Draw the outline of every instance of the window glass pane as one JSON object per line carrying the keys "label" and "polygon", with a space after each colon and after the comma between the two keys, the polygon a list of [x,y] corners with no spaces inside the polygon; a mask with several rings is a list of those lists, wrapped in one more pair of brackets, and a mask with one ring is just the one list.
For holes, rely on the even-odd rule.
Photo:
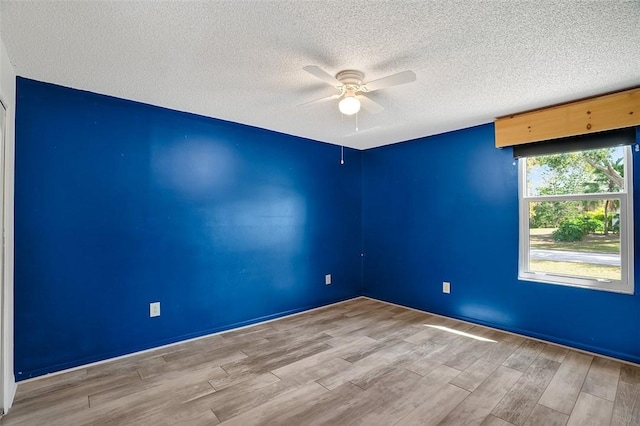
{"label": "window glass pane", "polygon": [[620,221],[619,199],[606,200],[561,201],[547,202],[529,202],[529,271],[594,279],[621,280]]}
{"label": "window glass pane", "polygon": [[526,195],[531,196],[556,195],[598,193],[612,193],[624,191],[624,148],[620,147],[610,148],[533,157],[526,158]]}

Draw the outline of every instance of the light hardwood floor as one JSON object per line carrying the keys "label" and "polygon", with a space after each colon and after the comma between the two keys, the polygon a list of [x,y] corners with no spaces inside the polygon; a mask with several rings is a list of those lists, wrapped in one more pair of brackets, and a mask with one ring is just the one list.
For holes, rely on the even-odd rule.
{"label": "light hardwood floor", "polygon": [[14,408],[0,422],[4,425],[200,425],[304,424],[361,425],[640,425],[640,367],[625,364],[508,334],[367,299],[360,298],[307,313],[41,379],[19,384]]}

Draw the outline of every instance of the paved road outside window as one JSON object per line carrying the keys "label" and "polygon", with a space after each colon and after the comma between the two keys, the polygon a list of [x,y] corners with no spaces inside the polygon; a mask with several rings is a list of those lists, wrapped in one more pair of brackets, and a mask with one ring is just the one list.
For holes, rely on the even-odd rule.
{"label": "paved road outside window", "polygon": [[530,252],[530,260],[543,260],[569,262],[584,263],[615,266],[620,266],[621,263],[619,254],[601,253],[594,253],[570,251],[551,250],[541,249],[532,249]]}

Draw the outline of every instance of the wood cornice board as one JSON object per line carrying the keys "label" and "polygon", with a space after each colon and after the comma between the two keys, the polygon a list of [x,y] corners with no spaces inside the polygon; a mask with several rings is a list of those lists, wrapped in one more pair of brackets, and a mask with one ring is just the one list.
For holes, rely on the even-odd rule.
{"label": "wood cornice board", "polygon": [[598,132],[640,125],[640,87],[628,90],[568,103],[547,108],[499,118],[495,120],[495,143],[498,148],[565,137]]}

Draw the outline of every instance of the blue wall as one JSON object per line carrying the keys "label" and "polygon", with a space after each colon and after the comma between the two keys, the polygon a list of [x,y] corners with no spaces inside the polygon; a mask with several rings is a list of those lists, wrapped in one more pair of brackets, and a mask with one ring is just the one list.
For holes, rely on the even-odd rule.
{"label": "blue wall", "polygon": [[[640,290],[636,282],[635,296],[518,280],[518,211],[517,170],[510,149],[499,150],[494,147],[494,125],[485,125],[363,152],[363,197],[364,295],[400,304],[540,338],[640,363]],[[640,227],[640,197],[634,193],[636,237]],[[442,281],[451,281],[452,291],[449,296],[442,293]],[[635,166],[634,187],[640,188],[640,166]],[[636,277],[640,277],[639,264],[636,259]]]}
{"label": "blue wall", "polygon": [[[640,363],[640,288],[633,296],[517,280],[518,232],[517,170],[510,149],[496,150],[492,124],[361,152],[345,149],[346,165],[340,166],[338,147],[268,131],[19,78],[17,83],[16,188],[15,363],[18,380],[294,312],[363,294],[368,296],[540,338]],[[148,317],[148,305],[160,300],[162,316]],[[635,191],[636,232],[640,232],[640,199]],[[452,281],[452,294],[441,293],[441,282]],[[333,285],[324,286],[324,273],[333,273]],[[634,185],[640,189],[640,170],[636,165]]]}
{"label": "blue wall", "polygon": [[[345,149],[346,164],[341,167],[339,147],[249,127],[19,78],[17,82],[16,191],[15,367],[18,380],[330,303],[359,295],[362,289],[361,236],[361,152]],[[161,301],[161,317],[149,319],[149,302]],[[333,285],[324,286],[324,273],[333,273]]]}

